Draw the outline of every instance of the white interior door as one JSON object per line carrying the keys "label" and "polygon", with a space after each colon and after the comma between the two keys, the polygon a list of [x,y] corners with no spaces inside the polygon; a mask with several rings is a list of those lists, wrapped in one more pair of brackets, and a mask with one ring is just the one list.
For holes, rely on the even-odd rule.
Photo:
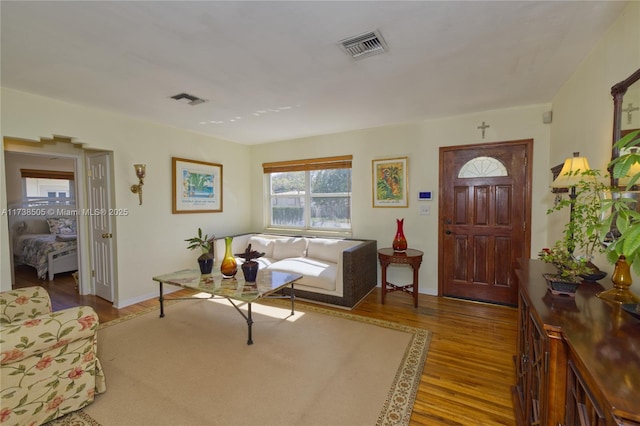
{"label": "white interior door", "polygon": [[114,293],[113,240],[112,236],[113,224],[113,216],[109,214],[111,207],[110,164],[110,153],[101,153],[88,156],[88,186],[91,250],[91,275],[93,280],[96,295],[113,303]]}

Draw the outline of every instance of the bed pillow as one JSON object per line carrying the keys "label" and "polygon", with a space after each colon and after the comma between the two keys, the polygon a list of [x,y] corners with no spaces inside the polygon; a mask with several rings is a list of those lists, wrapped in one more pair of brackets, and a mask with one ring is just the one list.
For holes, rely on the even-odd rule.
{"label": "bed pillow", "polygon": [[43,219],[28,219],[23,221],[23,225],[21,228],[21,233],[32,234],[46,234],[50,233],[49,225],[47,221]]}
{"label": "bed pillow", "polygon": [[75,218],[58,217],[58,218],[51,217],[46,219],[49,226],[49,232],[52,234],[76,234],[76,225]]}

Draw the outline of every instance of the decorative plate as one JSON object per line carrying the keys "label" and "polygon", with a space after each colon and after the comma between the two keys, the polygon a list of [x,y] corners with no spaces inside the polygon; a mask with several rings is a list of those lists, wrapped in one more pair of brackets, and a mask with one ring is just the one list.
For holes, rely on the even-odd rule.
{"label": "decorative plate", "polygon": [[621,304],[622,309],[624,310],[633,316],[639,319],[640,319],[640,304]]}

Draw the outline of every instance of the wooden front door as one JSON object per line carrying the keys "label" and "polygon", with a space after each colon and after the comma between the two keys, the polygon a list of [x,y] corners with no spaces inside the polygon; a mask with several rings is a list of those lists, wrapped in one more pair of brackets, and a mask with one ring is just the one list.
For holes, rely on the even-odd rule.
{"label": "wooden front door", "polygon": [[530,258],[530,226],[531,168],[529,163],[533,144],[532,140],[440,148],[439,229],[439,295],[450,296],[517,306],[517,284],[515,278],[515,266],[518,258]]}

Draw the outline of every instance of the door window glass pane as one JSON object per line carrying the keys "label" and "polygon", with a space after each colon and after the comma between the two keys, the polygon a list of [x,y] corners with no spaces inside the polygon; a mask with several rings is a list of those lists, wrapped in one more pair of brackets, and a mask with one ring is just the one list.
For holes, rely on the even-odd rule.
{"label": "door window glass pane", "polygon": [[490,157],[484,157],[480,156],[470,160],[464,164],[459,173],[457,178],[495,177],[508,176],[508,172],[503,164],[500,160]]}

